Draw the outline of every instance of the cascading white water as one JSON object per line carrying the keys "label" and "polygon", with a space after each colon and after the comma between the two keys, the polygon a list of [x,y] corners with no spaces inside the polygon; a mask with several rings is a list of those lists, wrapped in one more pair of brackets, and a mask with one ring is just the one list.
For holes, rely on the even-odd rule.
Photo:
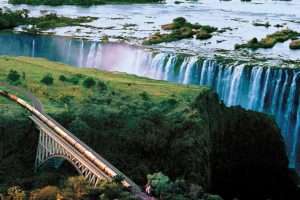
{"label": "cascading white water", "polygon": [[261,85],[261,83],[263,68],[261,67],[257,67],[255,71],[255,73],[253,77],[252,82],[250,86],[251,90],[250,89],[249,102],[247,108],[250,109],[256,109],[257,102],[260,97],[259,94],[260,89]]}
{"label": "cascading white water", "polygon": [[67,63],[69,63],[70,59],[70,54],[72,42],[72,40],[70,40],[68,44],[67,58]]}
{"label": "cascading white water", "polygon": [[240,91],[241,84],[240,83],[242,76],[244,66],[242,64],[241,66],[237,66],[232,76],[232,81],[231,81],[229,93],[228,98],[227,105],[230,106],[235,105],[237,104],[236,100],[237,101],[239,95],[238,95]]}
{"label": "cascading white water", "polygon": [[[294,133],[293,138],[294,144],[293,142],[292,150],[290,158],[290,167],[292,168],[296,168],[297,156],[298,155],[296,151],[297,151],[298,140],[300,132],[300,105],[298,108],[297,115],[298,117],[296,122],[295,131],[295,135]],[[300,102],[300,95],[299,98],[298,102]]]}
{"label": "cascading white water", "polygon": [[263,112],[264,108],[264,105],[267,92],[270,80],[271,68],[268,68],[266,72],[266,80],[263,88],[261,100],[260,98],[260,104],[258,110],[262,112]]}
{"label": "cascading white water", "polygon": [[192,67],[194,66],[198,59],[197,57],[191,57],[191,59],[190,59],[188,64],[187,65],[184,77],[183,83],[186,84],[189,82],[191,71]]}
{"label": "cascading white water", "polygon": [[94,65],[95,56],[96,52],[96,45],[98,45],[94,42],[91,46],[87,59],[86,64],[87,67],[93,67]]}
{"label": "cascading white water", "polygon": [[84,42],[82,41],[80,46],[80,50],[79,57],[78,66],[83,66],[84,51]]}
{"label": "cascading white water", "polygon": [[30,56],[34,57],[35,55],[35,39],[33,39],[32,42],[32,55]]}

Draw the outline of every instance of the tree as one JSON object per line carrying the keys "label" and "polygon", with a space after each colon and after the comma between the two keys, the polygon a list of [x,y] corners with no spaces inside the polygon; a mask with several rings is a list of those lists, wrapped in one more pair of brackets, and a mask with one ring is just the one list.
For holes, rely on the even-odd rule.
{"label": "tree", "polygon": [[53,84],[53,80],[54,80],[51,74],[48,74],[44,76],[42,80],[41,78],[41,82],[47,85],[49,85]]}
{"label": "tree", "polygon": [[95,188],[86,180],[85,180],[83,176],[78,176],[80,177],[69,177],[64,183],[64,187],[60,193],[59,194],[62,198],[63,199],[82,199],[83,196],[87,194],[92,190]]}
{"label": "tree", "polygon": [[112,181],[116,183],[120,183],[125,180],[125,179],[124,175],[120,174],[117,174],[117,175],[113,177]]}
{"label": "tree", "polygon": [[163,173],[159,172],[160,173],[155,173],[151,175],[152,174],[147,175],[148,183],[147,182],[147,187],[149,186],[151,187],[153,191],[155,196],[160,197],[162,197],[163,193],[166,193],[170,188],[170,184],[169,177],[164,175]]}
{"label": "tree", "polygon": [[91,87],[95,86],[96,82],[93,78],[89,77],[90,78],[86,78],[83,83],[83,86],[87,88],[91,88]]}
{"label": "tree", "polygon": [[21,76],[20,76],[18,72],[14,70],[10,70],[9,75],[8,73],[7,80],[10,82],[15,82],[19,80]]}
{"label": "tree", "polygon": [[14,200],[21,200],[25,199],[26,196],[24,191],[23,191],[21,187],[17,186],[12,186],[14,187],[10,187],[7,191],[8,196],[12,198]]}
{"label": "tree", "polygon": [[52,186],[48,186],[41,189],[38,189],[31,192],[30,193],[30,198],[28,199],[33,200],[52,200],[57,198],[57,195],[59,191],[57,187]]}

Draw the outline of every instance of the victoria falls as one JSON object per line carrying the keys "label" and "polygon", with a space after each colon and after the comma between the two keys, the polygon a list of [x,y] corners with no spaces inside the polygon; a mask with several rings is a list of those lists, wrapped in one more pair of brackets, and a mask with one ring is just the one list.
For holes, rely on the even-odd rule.
{"label": "victoria falls", "polygon": [[300,0],[285,1],[258,0],[242,1],[238,0],[224,1],[214,0],[156,1],[138,0],[127,1],[69,0],[53,1],[31,0],[0,0],[0,195],[1,199],[201,199],[209,200],[246,199],[300,199],[300,191],[300,29]]}

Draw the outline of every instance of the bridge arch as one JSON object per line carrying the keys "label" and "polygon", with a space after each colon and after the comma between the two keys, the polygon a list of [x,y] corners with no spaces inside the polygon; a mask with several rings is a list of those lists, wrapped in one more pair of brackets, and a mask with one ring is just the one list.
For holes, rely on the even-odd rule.
{"label": "bridge arch", "polygon": [[40,131],[39,136],[37,152],[35,166],[35,168],[39,168],[42,164],[51,159],[56,158],[63,158],[72,164],[79,173],[81,175],[86,179],[93,183],[95,186],[101,179],[110,180],[112,179],[110,177],[98,168],[95,167],[88,159],[78,152],[67,142],[62,138],[57,135],[54,131],[46,126],[44,126],[42,122],[37,118],[33,116],[30,116],[34,122],[36,126]]}
{"label": "bridge arch", "polygon": [[40,170],[38,169],[45,167],[43,166],[51,161],[54,161],[54,159],[60,159],[62,160],[61,164],[65,161],[67,161],[69,163],[70,167],[72,166],[76,172],[80,175],[82,175],[80,168],[73,162],[72,161],[70,158],[64,155],[53,155],[48,157],[42,162],[41,162],[36,166],[35,167],[36,170]]}

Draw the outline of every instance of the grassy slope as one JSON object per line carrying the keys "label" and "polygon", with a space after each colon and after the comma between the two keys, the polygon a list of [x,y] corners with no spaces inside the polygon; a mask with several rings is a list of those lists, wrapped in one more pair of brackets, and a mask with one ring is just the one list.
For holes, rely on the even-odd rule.
{"label": "grassy slope", "polygon": [[[65,83],[58,80],[60,75],[65,75],[66,77],[70,77],[76,74],[82,74],[86,77],[92,77],[96,80],[100,80],[108,84],[111,89],[128,94],[133,96],[137,96],[144,91],[148,93],[153,99],[159,100],[172,97],[178,100],[183,100],[194,99],[201,91],[201,87],[183,85],[160,81],[153,80],[123,73],[110,72],[92,69],[77,68],[58,63],[50,62],[44,59],[31,58],[27,57],[14,57],[0,56],[0,81],[6,82],[7,75],[11,69],[16,70],[21,74],[25,72],[25,80],[21,80],[22,84],[18,86],[34,94],[44,103],[46,111],[51,112],[60,111],[65,108],[56,104],[62,96],[74,96],[76,99],[81,100],[86,97],[91,96],[96,92],[96,89],[85,89],[82,85],[83,77],[78,85],[74,85],[70,83]],[[54,85],[48,86],[40,82],[40,81],[46,73],[52,73],[54,80]],[[4,101],[2,97],[0,101]]]}

